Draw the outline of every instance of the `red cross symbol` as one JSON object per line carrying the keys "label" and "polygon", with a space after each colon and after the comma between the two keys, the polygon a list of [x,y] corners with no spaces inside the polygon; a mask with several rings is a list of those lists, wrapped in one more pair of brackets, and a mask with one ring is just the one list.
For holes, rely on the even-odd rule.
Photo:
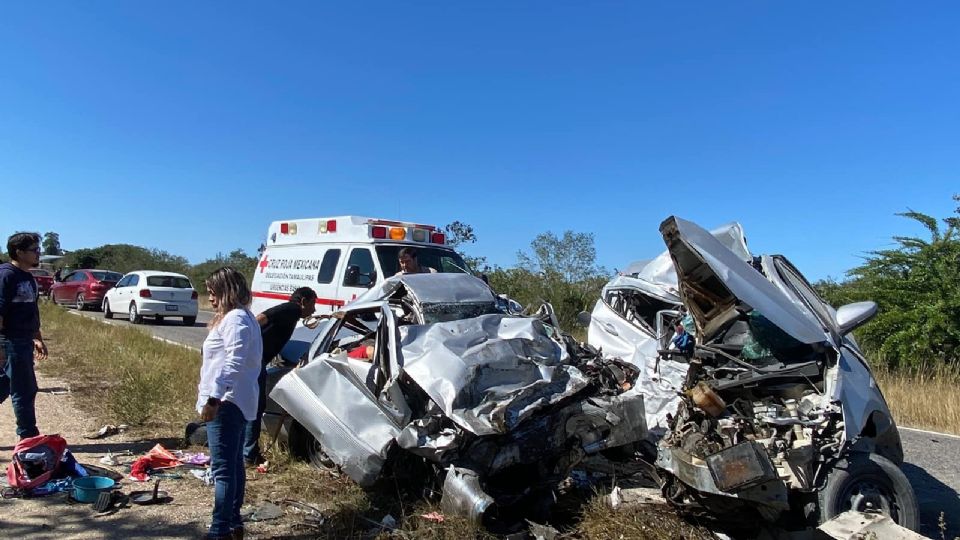
{"label": "red cross symbol", "polygon": [[262,274],[268,265],[268,258],[266,255],[260,263],[259,262],[260,271]]}

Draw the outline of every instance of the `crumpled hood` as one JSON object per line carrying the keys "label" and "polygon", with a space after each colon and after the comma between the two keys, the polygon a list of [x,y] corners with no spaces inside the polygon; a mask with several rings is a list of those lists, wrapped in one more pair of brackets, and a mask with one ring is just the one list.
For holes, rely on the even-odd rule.
{"label": "crumpled hood", "polygon": [[738,317],[738,310],[745,306],[758,311],[768,320],[801,343],[812,344],[826,341],[827,337],[820,325],[796,307],[789,298],[748,263],[705,230],[691,222],[672,216],[661,224],[660,229],[677,272],[682,298],[696,322],[698,334],[706,340],[712,339],[719,330]]}
{"label": "crumpled hood", "polygon": [[[606,284],[605,289],[628,287],[635,288],[661,300],[679,305],[681,303],[677,273],[670,252],[666,250],[652,260],[638,261],[629,264],[620,276],[616,276]],[[742,226],[739,222],[732,222],[711,230],[710,234],[742,260],[749,260],[753,257],[747,246]]]}
{"label": "crumpled hood", "polygon": [[565,364],[568,356],[565,350],[549,337],[543,324],[534,319],[492,314],[469,319],[425,325],[403,326],[399,330],[405,372],[438,405],[445,415],[461,427],[477,435],[507,433],[535,412],[587,388],[588,380],[577,368]]}

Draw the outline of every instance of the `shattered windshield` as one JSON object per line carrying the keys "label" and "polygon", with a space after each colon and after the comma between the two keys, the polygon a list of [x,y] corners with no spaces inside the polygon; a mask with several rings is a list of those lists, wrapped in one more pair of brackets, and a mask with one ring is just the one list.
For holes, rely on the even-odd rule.
{"label": "shattered windshield", "polygon": [[501,313],[497,308],[495,303],[438,303],[436,304],[425,304],[421,306],[424,321],[424,324],[428,324],[473,318],[488,314]]}

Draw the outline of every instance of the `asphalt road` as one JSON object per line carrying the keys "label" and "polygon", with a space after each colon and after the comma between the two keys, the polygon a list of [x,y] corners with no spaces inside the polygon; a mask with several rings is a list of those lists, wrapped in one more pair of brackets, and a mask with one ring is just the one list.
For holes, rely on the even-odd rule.
{"label": "asphalt road", "polygon": [[[946,538],[960,537],[960,464],[960,437],[901,427],[901,437],[905,454],[903,469],[915,490],[921,514],[921,534],[933,538],[941,538],[938,524],[940,513],[944,513],[947,525]],[[212,312],[200,311],[197,322],[193,327],[184,327],[179,319],[166,319],[159,323],[146,319],[142,325],[134,325],[118,318],[106,321],[101,312],[85,311],[79,315],[118,325],[132,326],[151,333],[158,339],[184,345],[199,350],[207,333],[206,324],[212,316]]]}
{"label": "asphalt road", "polygon": [[199,350],[207,334],[206,326],[214,313],[206,311],[199,311],[196,323],[191,327],[184,326],[180,318],[165,318],[162,322],[157,322],[150,318],[144,316],[144,323],[137,325],[132,324],[120,314],[115,314],[113,319],[105,319],[101,311],[86,311],[78,312],[72,308],[66,308],[73,312],[88,318],[99,320],[106,323],[122,326],[128,326],[140,329],[149,333],[158,339],[183,345],[194,349]]}

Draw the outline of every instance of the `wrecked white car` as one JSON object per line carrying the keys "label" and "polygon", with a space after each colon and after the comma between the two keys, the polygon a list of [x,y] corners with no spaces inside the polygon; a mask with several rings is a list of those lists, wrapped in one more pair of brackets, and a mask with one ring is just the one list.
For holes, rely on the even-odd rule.
{"label": "wrecked white car", "polygon": [[[485,283],[467,274],[419,274],[394,277],[349,305],[323,327],[308,352],[305,364],[281,377],[269,397],[315,438],[322,451],[358,484],[368,488],[386,476],[407,475],[437,479],[443,510],[483,520],[512,519],[503,516],[521,510],[528,501],[537,505],[551,499],[551,490],[587,455],[636,442],[645,436],[643,399],[634,386],[638,371],[626,362],[601,358],[593,349],[580,347],[552,325],[549,308],[539,318],[508,315],[498,310],[498,300]],[[368,360],[352,353],[363,346]]]}
{"label": "wrecked white car", "polygon": [[[581,314],[581,320],[588,328],[588,344],[601,350],[604,356],[621,358],[635,365],[641,372],[637,384],[643,396],[649,439],[655,442],[666,432],[668,417],[676,412],[688,366],[687,360],[669,355],[660,355],[659,350],[669,349],[674,324],[683,319],[682,306],[677,276],[669,251],[665,251],[652,260],[635,262],[605,285],[591,314]],[[743,260],[751,260],[741,225],[737,223],[731,223],[712,230],[711,234]]]}
{"label": "wrecked white car", "polygon": [[678,277],[679,295],[695,324],[696,346],[689,358],[668,350],[661,355],[688,365],[678,410],[668,418],[668,433],[658,444],[656,464],[664,481],[664,495],[675,505],[695,512],[705,510],[713,517],[754,527],[759,520],[785,527],[803,527],[823,522],[847,510],[881,511],[901,526],[916,528],[918,512],[913,490],[899,467],[904,458],[896,425],[864,357],[850,333],[875,315],[877,305],[868,301],[834,309],[824,302],[801,274],[783,256],[760,256],[747,261],[694,223],[671,216],[660,228]]}

